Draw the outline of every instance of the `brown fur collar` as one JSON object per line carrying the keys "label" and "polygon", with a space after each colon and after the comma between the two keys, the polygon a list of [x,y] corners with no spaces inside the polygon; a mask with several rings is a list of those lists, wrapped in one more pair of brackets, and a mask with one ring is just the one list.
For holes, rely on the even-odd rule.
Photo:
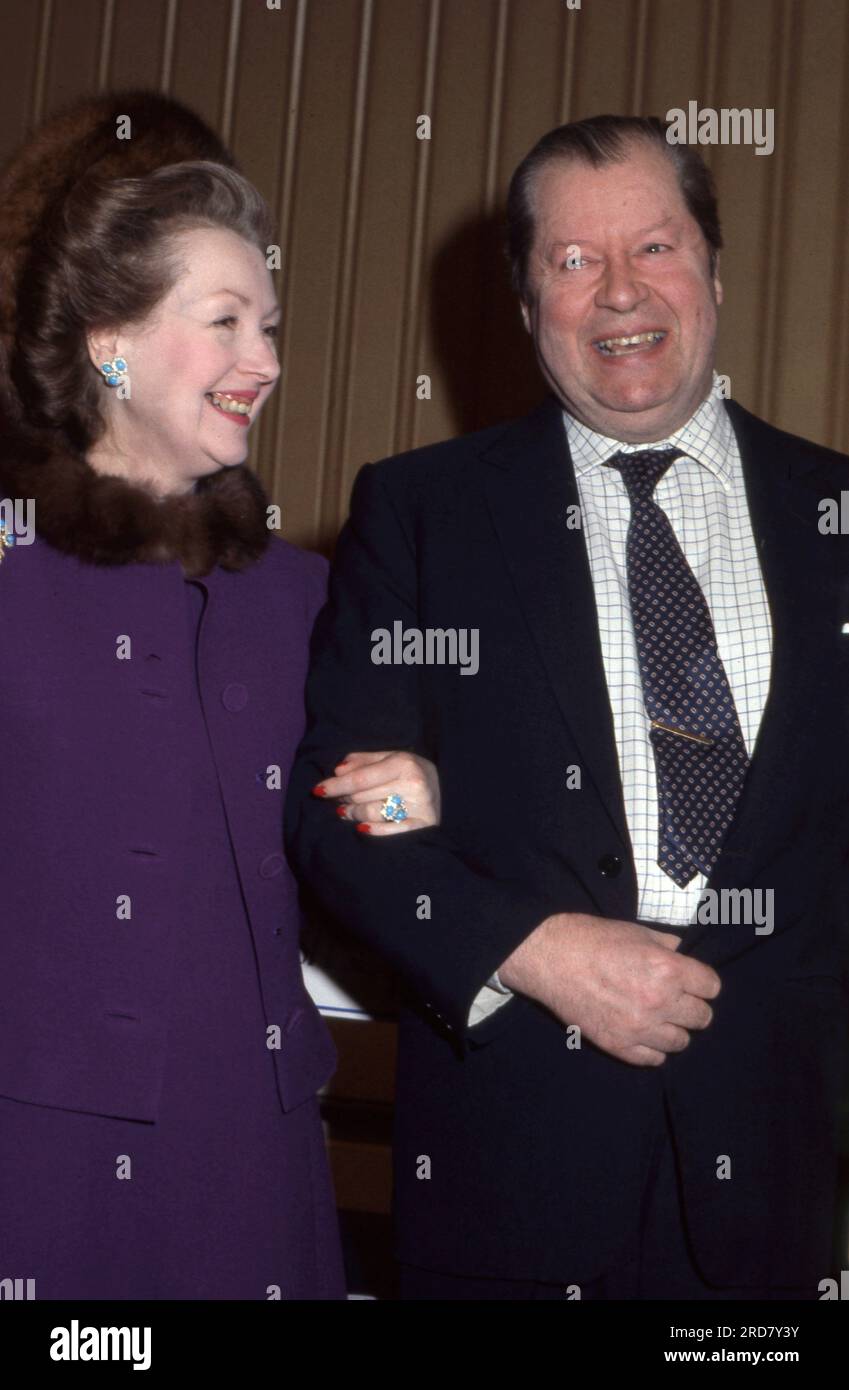
{"label": "brown fur collar", "polygon": [[82,457],[57,444],[46,445],[41,435],[5,434],[0,440],[0,499],[34,499],[35,531],[55,548],[87,562],[105,565],[180,562],[187,577],[204,576],[217,564],[228,570],[240,570],[258,559],[268,543],[267,498],[259,479],[244,465],[222,470],[199,481],[193,493],[159,500],[138,485],[95,471]]}

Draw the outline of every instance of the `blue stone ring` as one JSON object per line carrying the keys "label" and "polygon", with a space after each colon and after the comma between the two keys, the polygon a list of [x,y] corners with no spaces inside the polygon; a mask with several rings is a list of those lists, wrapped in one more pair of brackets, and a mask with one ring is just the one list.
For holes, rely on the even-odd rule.
{"label": "blue stone ring", "polygon": [[385,798],[381,805],[381,817],[388,822],[400,822],[408,817],[408,809],[402,797],[396,793]]}

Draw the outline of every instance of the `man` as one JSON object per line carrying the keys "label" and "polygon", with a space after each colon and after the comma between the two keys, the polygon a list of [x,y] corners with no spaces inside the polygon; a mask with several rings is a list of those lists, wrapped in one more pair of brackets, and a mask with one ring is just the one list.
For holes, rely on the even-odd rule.
{"label": "man", "polygon": [[[721,237],[711,179],[694,150],[669,144],[660,121],[606,116],[562,127],[543,138],[514,174],[508,206],[511,257],[525,323],[553,396],[528,418],[362,469],[337,554],[329,604],[318,621],[308,699],[310,721],[286,804],[290,848],[305,877],[337,917],[380,949],[410,987],[399,1030],[395,1163],[397,1243],[404,1298],[813,1298],[829,1269],[835,1191],[837,1102],[845,1072],[849,715],[849,591],[844,540],[819,533],[819,502],[849,487],[848,459],[772,428],[718,394],[713,381]],[[441,825],[377,843],[331,815],[319,793],[344,791],[361,803],[369,769],[332,774],[350,747],[409,747],[437,764],[442,792]],[[454,664],[394,663],[373,661],[381,632],[473,629],[479,636],[479,669],[471,680]]]}

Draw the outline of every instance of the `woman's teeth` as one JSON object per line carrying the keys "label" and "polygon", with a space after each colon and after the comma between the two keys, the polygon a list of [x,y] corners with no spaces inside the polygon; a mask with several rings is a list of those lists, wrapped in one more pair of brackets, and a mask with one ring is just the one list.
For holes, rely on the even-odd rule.
{"label": "woman's teeth", "polygon": [[595,346],[598,350],[606,355],[620,355],[636,351],[659,342],[666,336],[665,331],[652,331],[626,337],[617,337],[596,341]]}
{"label": "woman's teeth", "polygon": [[249,415],[251,407],[248,402],[237,400],[225,393],[212,392],[207,394],[207,399],[217,408],[227,413]]}

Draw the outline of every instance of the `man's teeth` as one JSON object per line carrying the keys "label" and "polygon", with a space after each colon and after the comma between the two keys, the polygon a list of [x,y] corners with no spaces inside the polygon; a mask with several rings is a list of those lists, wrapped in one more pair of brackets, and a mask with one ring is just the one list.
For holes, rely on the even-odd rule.
{"label": "man's teeth", "polygon": [[227,413],[235,413],[245,415],[250,414],[250,404],[245,401],[237,400],[226,393],[212,392],[206,395],[213,405]]}
{"label": "man's teeth", "polygon": [[665,331],[658,330],[630,336],[614,337],[596,342],[595,346],[602,352],[609,355],[617,355],[631,351],[646,345],[652,345],[666,337]]}

